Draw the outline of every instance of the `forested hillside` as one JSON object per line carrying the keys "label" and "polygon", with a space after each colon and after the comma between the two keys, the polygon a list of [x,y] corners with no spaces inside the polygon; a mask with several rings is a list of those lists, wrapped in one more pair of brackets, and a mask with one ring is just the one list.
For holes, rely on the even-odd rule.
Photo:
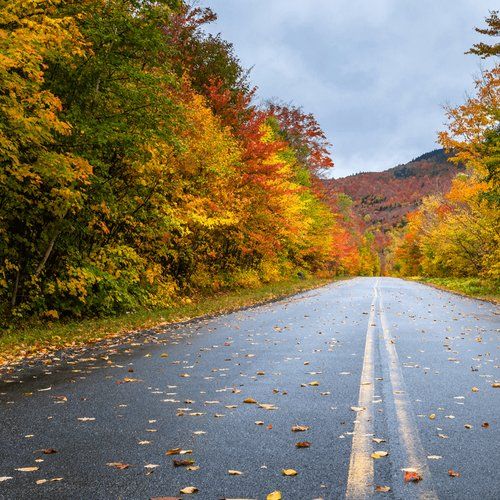
{"label": "forested hillside", "polygon": [[404,223],[405,215],[418,207],[424,197],[428,195],[445,193],[450,189],[452,180],[463,168],[448,161],[443,149],[438,149],[414,159],[406,164],[397,166],[388,170],[380,172],[365,172],[338,179],[325,179],[323,182],[328,193],[343,192],[352,198],[354,210],[369,226],[374,226],[385,232]]}

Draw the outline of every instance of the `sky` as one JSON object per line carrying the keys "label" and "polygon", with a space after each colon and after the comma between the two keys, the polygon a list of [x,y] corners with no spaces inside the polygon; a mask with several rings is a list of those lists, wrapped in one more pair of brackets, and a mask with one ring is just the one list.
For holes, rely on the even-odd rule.
{"label": "sky", "polygon": [[482,26],[489,11],[498,8],[498,2],[489,0],[198,0],[198,4],[211,7],[220,17],[209,29],[234,44],[236,53],[245,68],[253,67],[250,76],[252,83],[259,87],[258,98],[263,101],[273,98],[302,107],[315,115],[333,146],[332,155],[335,165],[332,176],[341,177],[362,171],[380,171],[400,164],[438,147],[436,140],[437,131],[442,130],[446,121],[443,106],[460,104],[473,89],[473,80],[485,65],[476,56],[463,54],[482,37],[474,31],[474,26]]}

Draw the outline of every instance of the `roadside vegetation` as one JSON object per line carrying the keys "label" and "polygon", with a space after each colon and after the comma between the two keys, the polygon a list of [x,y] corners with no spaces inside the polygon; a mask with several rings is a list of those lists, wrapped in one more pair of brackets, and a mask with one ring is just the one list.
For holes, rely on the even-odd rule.
{"label": "roadside vegetation", "polygon": [[334,281],[330,279],[310,277],[312,278],[297,278],[252,288],[240,288],[230,292],[199,296],[184,300],[179,304],[164,308],[152,310],[142,309],[138,311],[107,317],[82,320],[60,320],[56,321],[33,319],[7,328],[0,337],[0,364],[31,357],[39,357],[64,347],[79,347],[111,338],[118,338],[139,330],[151,329],[159,326],[209,315],[224,313],[286,297],[304,291],[323,286]]}
{"label": "roadside vegetation", "polygon": [[[458,174],[452,181],[451,189],[443,196],[430,196],[424,198],[419,209],[407,215],[407,223],[402,230],[394,232],[387,262],[393,274],[401,276],[422,276],[430,282],[476,296],[498,296],[500,287],[500,67],[496,61],[500,53],[500,45],[496,43],[490,44],[481,42],[475,45],[469,52],[488,60],[495,59],[495,63],[476,80],[476,93],[459,106],[446,110],[449,121],[447,130],[439,134],[439,141],[451,156],[450,161],[465,167],[465,171]],[[492,12],[487,21],[487,27],[475,30],[484,35],[498,37],[500,33],[500,19],[497,12]]]}
{"label": "roadside vegetation", "polygon": [[438,288],[455,292],[468,296],[500,303],[500,282],[495,282],[478,278],[468,277],[470,278],[437,278],[415,277],[408,278],[409,279],[436,286]]}

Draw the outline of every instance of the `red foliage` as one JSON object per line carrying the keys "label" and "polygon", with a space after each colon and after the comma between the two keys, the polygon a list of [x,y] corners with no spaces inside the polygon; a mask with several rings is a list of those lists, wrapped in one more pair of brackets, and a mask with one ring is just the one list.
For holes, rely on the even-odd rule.
{"label": "red foliage", "polygon": [[311,172],[316,174],[328,169],[333,168],[334,164],[330,157],[330,151],[331,146],[319,124],[313,114],[304,113],[302,108],[271,103],[267,108],[270,115],[276,118],[287,141],[297,151],[302,154],[302,158],[299,158],[308,168]]}

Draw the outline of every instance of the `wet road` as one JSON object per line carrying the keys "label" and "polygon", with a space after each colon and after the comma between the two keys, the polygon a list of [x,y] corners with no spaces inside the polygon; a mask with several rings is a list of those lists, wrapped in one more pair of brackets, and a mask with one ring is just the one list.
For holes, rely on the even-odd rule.
{"label": "wet road", "polygon": [[[89,351],[81,358],[64,357],[40,368],[4,373],[0,385],[0,499],[146,499],[158,497],[191,498],[179,492],[190,485],[199,491],[191,497],[206,499],[262,499],[275,490],[285,499],[393,498],[500,499],[498,418],[499,412],[498,357],[500,316],[493,304],[464,298],[421,285],[391,278],[355,278],[270,304],[223,316],[165,328],[156,334],[104,351]],[[420,482],[404,482],[404,468],[423,477]],[[173,460],[193,460],[188,466],[173,466]],[[297,476],[283,476],[282,469],[295,469]],[[311,443],[308,448],[296,448],[298,441]],[[178,448],[189,453],[165,455]],[[292,426],[302,426],[305,430],[292,433]],[[377,487],[389,487],[389,492],[376,492]],[[450,470],[461,475],[452,478]]]}

